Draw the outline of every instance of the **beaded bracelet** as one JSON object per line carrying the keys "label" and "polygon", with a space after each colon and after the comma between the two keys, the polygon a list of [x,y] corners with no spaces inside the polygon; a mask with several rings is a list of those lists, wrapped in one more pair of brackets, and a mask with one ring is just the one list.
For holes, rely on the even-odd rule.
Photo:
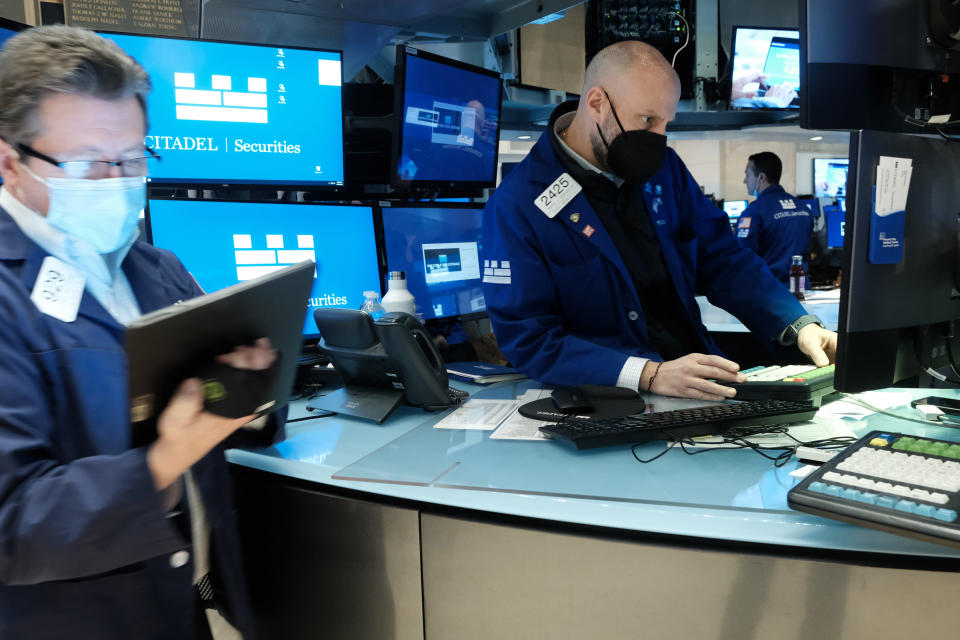
{"label": "beaded bracelet", "polygon": [[648,392],[652,392],[652,387],[655,380],[659,372],[661,367],[665,363],[659,362],[648,384]]}

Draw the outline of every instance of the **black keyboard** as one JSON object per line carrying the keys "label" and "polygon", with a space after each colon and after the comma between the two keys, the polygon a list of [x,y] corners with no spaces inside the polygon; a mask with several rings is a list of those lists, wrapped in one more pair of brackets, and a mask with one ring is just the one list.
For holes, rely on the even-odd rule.
{"label": "black keyboard", "polygon": [[873,431],[839,453],[806,478],[788,493],[788,505],[795,509],[847,522],[954,547],[960,546],[960,443],[888,432]]}
{"label": "black keyboard", "polygon": [[634,415],[616,419],[592,420],[579,418],[564,420],[560,423],[540,427],[540,431],[552,438],[570,441],[579,449],[584,449],[625,444],[633,444],[656,440],[689,438],[697,436],[717,434],[735,427],[779,425],[810,420],[818,410],[808,403],[780,400],[762,400],[713,405],[694,408]]}

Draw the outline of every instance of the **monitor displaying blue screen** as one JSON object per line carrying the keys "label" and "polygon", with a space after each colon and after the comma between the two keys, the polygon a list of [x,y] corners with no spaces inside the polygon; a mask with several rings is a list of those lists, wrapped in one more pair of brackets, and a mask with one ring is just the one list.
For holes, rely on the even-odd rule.
{"label": "monitor displaying blue screen", "polygon": [[151,180],[162,183],[303,185],[308,186],[338,186],[344,183],[341,52],[336,52],[131,35],[101,34],[116,43],[146,68],[153,86],[148,105],[150,128],[145,144],[161,155],[163,160],[152,169]]}
{"label": "monitor displaying blue screen", "polygon": [[725,200],[723,203],[723,209],[732,222],[738,219],[741,214],[746,208],[748,204],[747,200]]}
{"label": "monitor displaying blue screen", "polygon": [[842,248],[844,245],[845,223],[845,212],[836,206],[825,206],[823,210],[824,214],[827,233],[827,248]]}
{"label": "monitor displaying blue screen", "polygon": [[816,197],[832,197],[845,196],[849,158],[814,158],[814,191]]}
{"label": "monitor displaying blue screen", "polygon": [[799,30],[766,29],[735,27],[733,37],[734,52],[732,65],[730,106],[737,109],[799,109],[800,75]]}
{"label": "monitor displaying blue screen", "polygon": [[486,312],[482,288],[483,267],[480,263],[482,208],[404,207],[382,208],[387,269],[406,271],[409,290],[414,296],[418,313],[422,314],[424,319],[455,317]]}
{"label": "monitor displaying blue screen", "polygon": [[148,209],[148,225],[153,245],[173,251],[205,291],[211,292],[306,259],[316,262],[316,276],[305,319],[304,334],[308,338],[318,335],[312,310],[322,307],[359,308],[364,299],[363,291],[378,289],[380,283],[372,208],[360,206],[173,200],[150,199]]}
{"label": "monitor displaying blue screen", "polygon": [[799,198],[798,201],[810,211],[812,217],[820,217],[820,206],[818,198]]}
{"label": "monitor displaying blue screen", "polygon": [[470,186],[494,186],[497,173],[497,156],[501,103],[501,80],[498,73],[428,55],[407,46],[400,49],[402,73],[398,88],[402,95],[400,110],[402,123],[395,178],[400,184],[421,183],[443,183]]}

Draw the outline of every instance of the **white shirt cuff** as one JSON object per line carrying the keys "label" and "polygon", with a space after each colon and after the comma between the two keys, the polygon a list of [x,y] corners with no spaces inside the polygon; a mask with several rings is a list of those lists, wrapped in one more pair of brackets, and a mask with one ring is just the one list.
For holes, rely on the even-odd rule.
{"label": "white shirt cuff", "polygon": [[638,391],[642,372],[645,365],[650,359],[630,356],[626,361],[619,375],[616,386],[629,388]]}

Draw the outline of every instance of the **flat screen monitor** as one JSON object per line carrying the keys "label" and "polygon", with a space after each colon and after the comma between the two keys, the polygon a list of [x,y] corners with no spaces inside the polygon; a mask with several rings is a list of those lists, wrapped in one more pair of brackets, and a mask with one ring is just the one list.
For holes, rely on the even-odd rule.
{"label": "flat screen monitor", "polygon": [[481,247],[482,205],[462,206],[382,207],[386,271],[401,270],[406,272],[409,291],[414,295],[418,312],[426,319],[461,318],[486,312],[482,288],[482,279],[485,269],[479,258]]}
{"label": "flat screen monitor", "polygon": [[146,219],[149,241],[156,246],[170,250],[179,258],[205,291],[211,292],[306,259],[316,261],[316,277],[306,313],[304,328],[304,338],[318,337],[312,310],[322,307],[359,308],[364,299],[363,291],[377,289],[380,282],[372,207],[365,206],[150,199]]}
{"label": "flat screen monitor", "polygon": [[825,223],[827,234],[827,248],[841,248],[844,246],[845,224],[845,213],[839,206],[826,206],[824,209]]}
{"label": "flat screen monitor", "polygon": [[813,168],[815,196],[820,197],[832,197],[845,196],[846,190],[848,166],[849,162],[848,158],[813,158]]}
{"label": "flat screen monitor", "polygon": [[[960,376],[946,367],[960,361],[960,310],[957,213],[960,209],[960,143],[930,137],[869,131],[851,133],[850,150],[850,175],[842,285],[839,314],[838,355],[834,386],[840,391],[851,392],[887,387],[897,382],[915,384],[911,379],[926,370],[933,370],[957,384]],[[911,159],[912,169],[904,212],[894,212],[881,217],[874,214],[874,188],[889,181],[878,179],[878,165],[881,157]]]}
{"label": "flat screen monitor", "polygon": [[814,197],[810,198],[798,198],[799,202],[804,206],[810,211],[812,217],[818,217],[821,215],[820,204],[818,199]]}
{"label": "flat screen monitor", "polygon": [[502,97],[502,84],[499,73],[423,52],[411,47],[401,46],[397,48],[396,94],[398,119],[392,182],[402,187],[471,188],[491,187],[495,185],[497,174],[497,157]]}
{"label": "flat screen monitor", "polygon": [[732,222],[736,221],[748,205],[748,200],[725,200],[723,204],[723,209]]}
{"label": "flat screen monitor", "polygon": [[800,61],[799,30],[793,30],[736,26],[733,31],[733,54],[731,78],[730,107],[736,109],[779,109],[794,110],[799,109],[800,76]]}
{"label": "flat screen monitor", "polygon": [[302,186],[306,188],[337,188],[344,184],[344,168],[341,81],[341,53],[336,51],[192,40],[175,38],[103,33],[143,65],[151,78],[153,88],[148,103],[150,127],[145,144],[163,156],[149,179],[157,183]]}

